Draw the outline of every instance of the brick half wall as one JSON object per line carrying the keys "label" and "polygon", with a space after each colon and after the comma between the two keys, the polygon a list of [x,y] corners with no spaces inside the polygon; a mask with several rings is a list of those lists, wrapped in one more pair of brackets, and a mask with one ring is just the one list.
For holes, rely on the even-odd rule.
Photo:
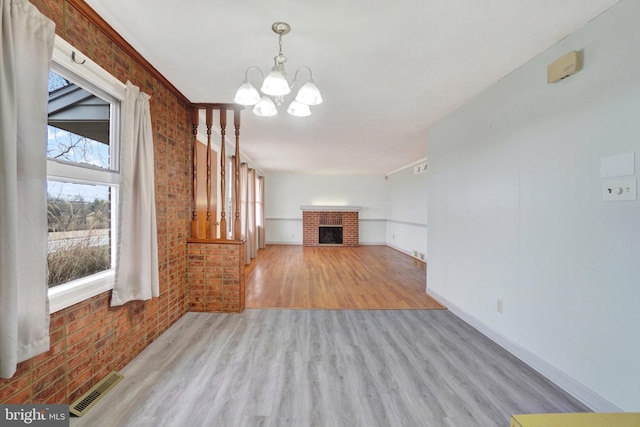
{"label": "brick half wall", "polygon": [[245,307],[245,286],[244,241],[188,239],[187,272],[187,304],[190,312],[242,312]]}

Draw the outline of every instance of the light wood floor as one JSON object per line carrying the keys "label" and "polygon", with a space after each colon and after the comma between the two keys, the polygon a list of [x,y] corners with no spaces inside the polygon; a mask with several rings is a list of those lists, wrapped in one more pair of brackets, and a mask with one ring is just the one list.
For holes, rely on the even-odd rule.
{"label": "light wood floor", "polygon": [[311,426],[508,427],[510,415],[515,413],[584,412],[586,408],[447,310],[310,310],[250,309],[240,314],[188,313],[162,335],[121,371],[125,378],[81,418],[71,418],[71,427],[176,427],[245,426],[302,427]]}
{"label": "light wood floor", "polygon": [[260,250],[257,257],[246,268],[246,308],[297,308],[320,309],[441,309],[445,307],[426,294],[426,264],[387,246],[331,247],[312,247],[277,245],[268,245],[266,249]]}

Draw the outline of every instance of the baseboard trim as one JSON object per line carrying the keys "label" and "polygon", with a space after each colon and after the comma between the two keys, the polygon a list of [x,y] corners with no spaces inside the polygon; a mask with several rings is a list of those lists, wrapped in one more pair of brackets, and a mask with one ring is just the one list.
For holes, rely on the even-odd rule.
{"label": "baseboard trim", "polygon": [[[266,244],[269,245],[292,245],[301,246],[304,244],[300,242],[275,241],[267,241]],[[359,245],[362,246],[368,245],[369,246],[389,246],[384,242],[359,242]]]}
{"label": "baseboard trim", "polygon": [[621,409],[579,382],[499,332],[489,327],[478,319],[433,290],[427,289],[427,294],[431,296],[444,305],[454,314],[525,363],[591,409],[595,412],[623,412]]}
{"label": "baseboard trim", "polygon": [[298,246],[302,246],[302,242],[298,242],[280,241],[266,241],[265,244],[268,245],[283,245]]}
{"label": "baseboard trim", "polygon": [[386,247],[387,246],[408,256],[409,256],[415,260],[426,264],[428,260],[416,257],[409,251],[389,243],[386,243]]}

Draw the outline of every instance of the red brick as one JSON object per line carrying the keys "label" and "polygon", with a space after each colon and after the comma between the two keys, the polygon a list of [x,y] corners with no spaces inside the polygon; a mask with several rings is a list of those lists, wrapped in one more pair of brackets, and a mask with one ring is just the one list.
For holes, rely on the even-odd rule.
{"label": "red brick", "polygon": [[[31,0],[41,11],[57,23],[56,32],[75,47],[122,81],[130,80],[151,95],[152,120],[155,160],[158,243],[159,247],[161,297],[148,303],[133,303],[117,308],[109,308],[110,291],[53,314],[50,322],[51,350],[19,365],[15,378],[0,380],[0,403],[20,403],[35,402],[62,403],[71,401],[112,369],[123,366],[187,311],[187,249],[186,241],[190,228],[190,165],[191,147],[190,106],[179,100],[147,71],[143,65],[137,63],[120,47],[106,37],[103,31],[81,14],[68,0]],[[203,269],[202,276],[203,286],[205,281]],[[212,252],[211,258],[219,256]]]}
{"label": "red brick", "polygon": [[[21,374],[16,373],[13,378],[9,379],[3,379],[0,385],[0,403],[9,403],[10,399],[14,401],[15,396],[22,394],[23,389],[28,388],[31,383],[31,377],[28,372]],[[6,382],[6,384],[2,383]]]}
{"label": "red brick", "polygon": [[18,391],[14,395],[10,396],[5,400],[2,400],[3,403],[8,404],[16,404],[29,403],[32,401],[31,392],[31,387],[26,387]]}

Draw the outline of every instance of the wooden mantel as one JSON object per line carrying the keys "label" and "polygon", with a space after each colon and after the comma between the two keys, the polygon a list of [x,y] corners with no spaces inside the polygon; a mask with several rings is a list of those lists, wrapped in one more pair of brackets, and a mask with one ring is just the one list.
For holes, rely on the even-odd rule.
{"label": "wooden mantel", "polygon": [[332,205],[328,206],[316,205],[304,205],[300,206],[301,211],[320,212],[359,212],[362,208],[359,206],[336,206]]}

